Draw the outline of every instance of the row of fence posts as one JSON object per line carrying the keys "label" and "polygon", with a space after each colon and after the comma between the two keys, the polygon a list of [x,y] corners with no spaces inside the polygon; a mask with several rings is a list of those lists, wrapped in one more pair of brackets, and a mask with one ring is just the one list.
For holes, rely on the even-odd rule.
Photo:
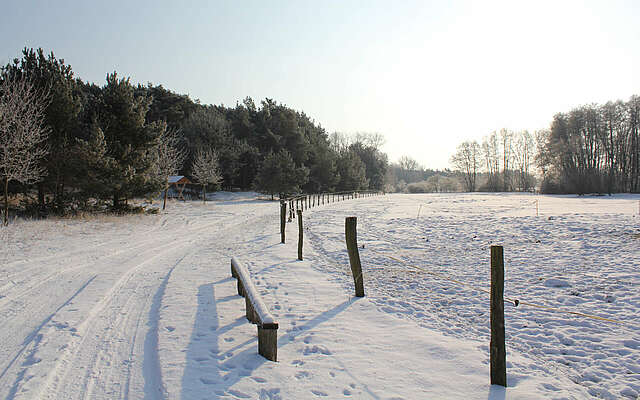
{"label": "row of fence posts", "polygon": [[[373,191],[348,191],[350,192],[327,193],[311,194],[280,200],[280,223],[281,243],[285,243],[285,230],[288,214],[288,221],[291,222],[294,218],[299,217],[304,210],[318,206],[333,203],[350,199],[364,198],[383,195],[383,192]],[[302,255],[300,254],[298,259],[302,260]],[[300,230],[303,230],[299,222]],[[299,244],[300,249],[303,245]]]}
{"label": "row of fence posts", "polygon": [[[491,266],[490,313],[490,329],[491,333],[490,346],[490,383],[507,387],[506,360],[505,329],[504,306],[504,258],[502,246],[491,246]],[[365,297],[362,269],[357,242],[357,217],[345,217],[345,238],[355,289],[355,297]],[[303,237],[302,209],[297,207],[296,212],[298,220],[298,261],[303,259],[302,251]],[[286,222],[286,201],[281,201],[281,241],[285,243],[284,229]]]}

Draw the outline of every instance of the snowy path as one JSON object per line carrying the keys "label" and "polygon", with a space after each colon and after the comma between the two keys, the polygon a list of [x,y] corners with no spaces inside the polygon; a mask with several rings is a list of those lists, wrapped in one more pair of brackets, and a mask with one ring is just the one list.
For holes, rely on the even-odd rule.
{"label": "snowy path", "polygon": [[[190,215],[132,218],[138,222],[115,224],[100,237],[103,221],[85,223],[96,227],[96,233],[82,231],[86,236],[70,233],[75,228],[62,221],[46,221],[37,226],[32,223],[24,223],[23,230],[35,229],[30,236],[6,242],[18,246],[25,244],[32,245],[14,250],[5,244],[5,261],[0,269],[0,318],[2,322],[2,334],[0,368],[0,398],[118,398],[163,398],[157,347],[157,320],[162,293],[171,272],[185,257],[206,245],[209,232],[224,232],[224,227],[238,222],[239,216],[235,213],[216,211],[197,205],[203,210]],[[43,249],[43,242],[32,238],[42,236],[43,227],[60,236],[70,235],[73,240],[50,240]],[[9,256],[13,253],[24,256],[21,260]],[[25,232],[14,232],[17,237]]]}
{"label": "snowy path", "polygon": [[[636,398],[640,392],[640,333],[638,329],[639,237],[636,197],[590,198],[476,195],[384,196],[326,205],[305,212],[305,261],[296,261],[297,224],[287,224],[287,244],[279,244],[278,203],[256,200],[251,195],[229,195],[212,203],[172,203],[166,214],[122,219],[22,222],[0,232],[0,399],[273,399],[342,398],[385,399],[446,398]],[[374,252],[392,254],[418,266],[484,287],[488,284],[487,250],[491,243],[504,243],[507,269],[507,294],[541,304],[570,308],[625,321],[629,326],[614,326],[523,307],[507,308],[508,390],[488,385],[488,300],[484,294],[440,280]],[[245,260],[268,306],[280,324],[277,364],[257,356],[256,328],[244,319],[244,300],[237,296],[228,266],[232,255]],[[343,234],[344,217],[357,214],[367,298],[354,300]],[[541,217],[535,217],[534,198],[540,199]]]}

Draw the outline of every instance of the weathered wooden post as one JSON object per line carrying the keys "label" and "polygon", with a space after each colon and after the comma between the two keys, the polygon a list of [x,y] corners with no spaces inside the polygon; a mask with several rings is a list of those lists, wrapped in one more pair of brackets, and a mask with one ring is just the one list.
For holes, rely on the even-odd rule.
{"label": "weathered wooden post", "polygon": [[362,270],[357,243],[357,217],[347,217],[345,220],[345,235],[350,264],[355,286],[356,297],[365,297]]}
{"label": "weathered wooden post", "polygon": [[506,369],[505,325],[504,318],[504,271],[503,246],[491,246],[491,272],[490,309],[491,330],[490,353],[490,379],[492,384],[507,386]]}
{"label": "weathered wooden post", "polygon": [[287,206],[285,201],[281,199],[280,210],[280,227],[281,239],[281,243],[285,243],[285,236],[286,220]]}
{"label": "weathered wooden post", "polygon": [[[231,273],[233,278],[238,279],[238,275],[234,267],[233,260],[231,263]],[[240,293],[239,294],[240,296]]]}
{"label": "weathered wooden post", "polygon": [[297,211],[298,217],[298,226],[299,230],[298,241],[298,260],[303,260],[303,256],[302,252],[303,248],[303,230],[302,211],[300,210]]}
{"label": "weathered wooden post", "polygon": [[264,323],[258,326],[258,350],[259,354],[269,360],[273,361],[277,361],[277,339],[278,323]]}

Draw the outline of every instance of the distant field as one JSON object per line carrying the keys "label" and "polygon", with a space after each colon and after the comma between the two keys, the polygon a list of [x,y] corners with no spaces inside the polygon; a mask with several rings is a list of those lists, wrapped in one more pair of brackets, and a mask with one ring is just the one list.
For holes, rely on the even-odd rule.
{"label": "distant field", "polygon": [[[587,388],[592,395],[613,398],[623,395],[633,398],[640,392],[640,225],[639,195],[591,196],[552,196],[525,194],[426,194],[422,195],[388,195],[362,207],[349,203],[341,203],[330,209],[313,209],[309,221],[310,241],[321,256],[338,262],[318,263],[344,277],[344,285],[350,284],[345,266],[349,264],[343,249],[344,216],[358,215],[358,243],[365,246],[361,253],[368,295],[386,312],[414,320],[420,324],[452,336],[489,342],[489,295],[473,288],[489,289],[489,247],[493,244],[503,245],[505,254],[505,295],[525,302],[617,320],[620,324],[522,305],[516,307],[505,304],[507,348],[519,351],[531,357],[529,365],[512,365],[512,370],[526,376],[538,370],[555,375],[560,374]],[[446,280],[443,276],[461,281],[465,286]],[[390,255],[403,260],[402,264],[384,255]],[[535,216],[537,201],[540,215]]]}

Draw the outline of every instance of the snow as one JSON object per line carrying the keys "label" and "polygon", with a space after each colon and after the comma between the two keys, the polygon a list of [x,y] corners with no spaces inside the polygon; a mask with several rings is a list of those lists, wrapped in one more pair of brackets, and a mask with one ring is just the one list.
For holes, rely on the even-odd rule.
{"label": "snow", "polygon": [[[279,244],[279,204],[253,193],[216,193],[208,203],[171,201],[160,215],[31,221],[19,221],[0,231],[0,399],[137,399],[202,399],[269,399],[344,398],[383,399],[452,398],[637,398],[640,392],[640,297],[638,293],[640,256],[640,196],[539,196],[527,194],[463,194],[387,195],[333,203],[305,211],[305,261],[297,261],[297,221],[287,224],[287,244]],[[488,328],[489,245],[505,246],[505,296],[522,301],[518,307],[505,303],[508,389],[489,385]],[[232,256],[243,260],[265,305],[279,324],[277,364],[257,355],[257,329],[245,319],[244,299],[239,297],[228,267]],[[344,217],[358,216],[358,236],[367,298],[355,299],[344,239]],[[589,318],[570,312],[592,315],[617,322]]]}

